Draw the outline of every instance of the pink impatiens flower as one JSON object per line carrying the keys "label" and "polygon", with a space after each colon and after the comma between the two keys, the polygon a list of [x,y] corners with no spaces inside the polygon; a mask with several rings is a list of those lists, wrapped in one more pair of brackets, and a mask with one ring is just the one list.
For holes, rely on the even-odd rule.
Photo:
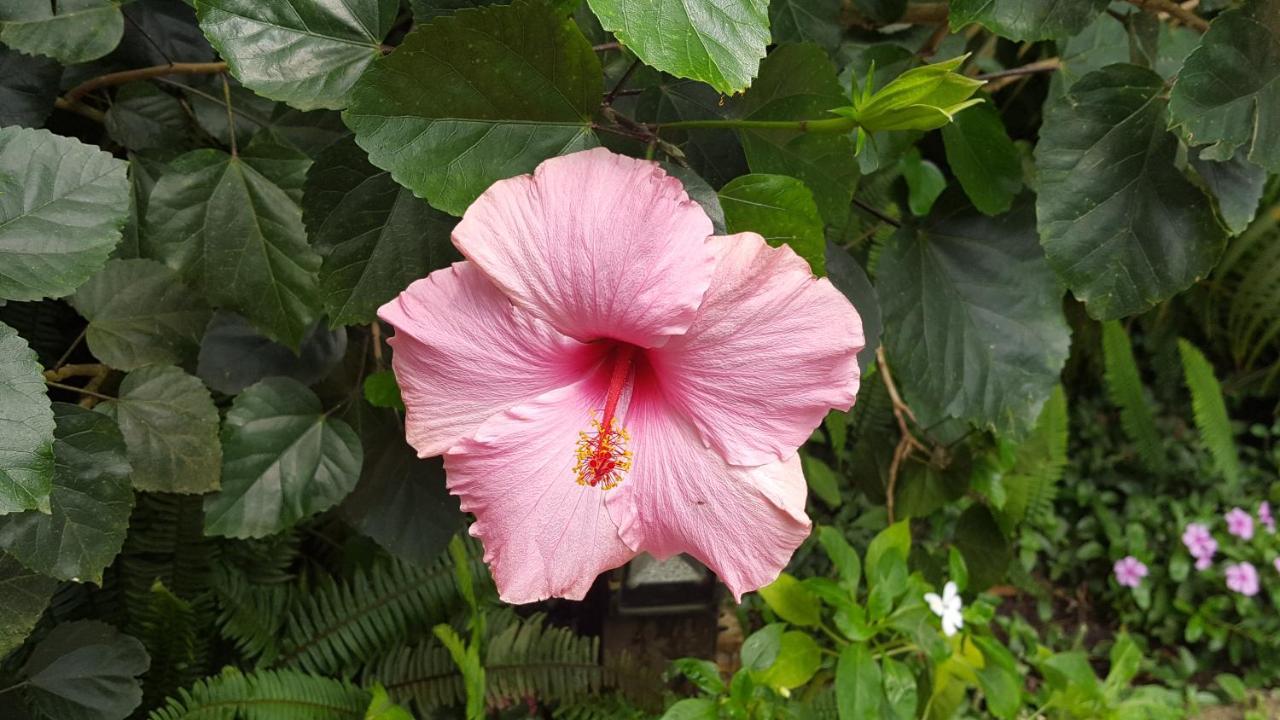
{"label": "pink impatiens flower", "polygon": [[1278,573],[1279,571],[1280,573],[1280,557],[1278,557],[1273,560],[1273,564]]}
{"label": "pink impatiens flower", "polygon": [[1253,596],[1257,594],[1260,588],[1259,577],[1256,569],[1251,563],[1243,562],[1226,566],[1225,573],[1226,585],[1231,590],[1246,596]]}
{"label": "pink impatiens flower", "polygon": [[1254,534],[1254,530],[1253,517],[1246,511],[1239,507],[1235,507],[1224,516],[1229,533],[1244,540],[1251,540]]}
{"label": "pink impatiens flower", "polygon": [[1260,524],[1262,524],[1269,534],[1275,534],[1276,530],[1276,522],[1272,513],[1271,507],[1269,501],[1262,501],[1259,505],[1257,513]]}
{"label": "pink impatiens flower", "polygon": [[811,529],[805,510],[806,485],[796,451],[831,409],[849,409],[860,384],[856,355],[864,344],[860,318],[848,300],[788,247],[772,248],[754,232],[714,237],[711,219],[659,165],[596,149],[547,160],[532,174],[497,182],[472,204],[453,232],[453,242],[467,259],[418,281],[378,311],[395,329],[393,365],[406,403],[406,438],[422,457],[444,454],[448,488],[476,518],[469,532],[480,540],[501,596],[508,603],[526,603],[550,597],[583,598],[596,576],[646,551],[660,558],[686,551],[715,571],[737,597],[773,581]]}
{"label": "pink impatiens flower", "polygon": [[1116,561],[1113,568],[1114,576],[1118,584],[1125,587],[1136,588],[1140,586],[1142,579],[1146,577],[1149,571],[1147,566],[1135,557],[1130,555]]}
{"label": "pink impatiens flower", "polygon": [[1207,526],[1201,523],[1189,523],[1184,530],[1182,539],[1189,552],[1196,559],[1195,568],[1201,571],[1208,569],[1212,563],[1212,559],[1218,548],[1218,543],[1212,536]]}

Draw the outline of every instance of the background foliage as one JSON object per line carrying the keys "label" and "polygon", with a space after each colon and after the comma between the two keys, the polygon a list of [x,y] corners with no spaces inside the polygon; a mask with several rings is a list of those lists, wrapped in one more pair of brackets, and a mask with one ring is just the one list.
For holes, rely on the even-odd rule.
{"label": "background foliage", "polygon": [[[951,0],[408,0],[13,0],[0,9],[0,658],[0,715],[62,720],[475,717],[641,718],[1181,717],[1223,700],[1259,717],[1280,713],[1258,691],[1280,682],[1280,545],[1262,529],[1250,540],[1223,533],[1222,513],[1280,501],[1280,3],[1275,0]],[[436,460],[419,460],[403,442],[399,398],[375,309],[417,278],[459,259],[448,238],[458,215],[488,186],[553,156],[599,145],[662,162],[725,233],[750,230],[791,247],[855,303],[867,329],[862,396],[851,413],[833,413],[802,452],[817,529],[783,577],[731,613],[750,637],[721,663],[686,657],[664,678],[557,617],[500,606]],[[923,597],[953,580],[965,599],[963,633],[944,636]],[[1208,522],[1222,546],[1221,564],[1197,571],[1179,538],[1187,522]],[[1223,562],[1257,564],[1263,592],[1247,597],[1223,585]],[[1134,589],[1115,582],[1111,563],[1129,555],[1151,572]]]}

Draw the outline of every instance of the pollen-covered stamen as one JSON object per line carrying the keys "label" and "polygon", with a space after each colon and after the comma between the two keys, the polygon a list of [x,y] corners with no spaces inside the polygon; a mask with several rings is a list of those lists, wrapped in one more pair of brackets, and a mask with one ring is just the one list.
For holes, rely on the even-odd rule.
{"label": "pollen-covered stamen", "polygon": [[575,451],[577,461],[574,471],[578,484],[609,490],[621,483],[632,464],[632,452],[626,448],[631,438],[627,432],[615,418],[618,401],[630,375],[635,347],[629,346],[620,346],[616,353],[608,391],[602,416],[598,419],[593,415],[590,429],[581,432]]}

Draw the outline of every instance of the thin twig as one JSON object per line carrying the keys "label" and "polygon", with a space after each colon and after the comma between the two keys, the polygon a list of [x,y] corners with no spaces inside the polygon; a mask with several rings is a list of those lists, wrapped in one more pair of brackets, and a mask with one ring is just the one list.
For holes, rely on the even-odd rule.
{"label": "thin twig", "polygon": [[927,453],[927,448],[916,439],[907,421],[918,424],[913,412],[902,400],[892,376],[883,346],[879,346],[876,351],[879,372],[891,400],[894,415],[900,431],[900,439],[895,449],[889,472],[889,479],[886,491],[886,509],[889,523],[896,521],[894,517],[896,485],[902,462],[915,450]]}
{"label": "thin twig", "polygon": [[620,43],[616,42],[607,42],[592,46],[593,51],[598,52],[603,52],[622,49]]}
{"label": "thin twig", "polygon": [[372,351],[375,362],[375,366],[379,372],[384,369],[384,364],[382,346],[383,341],[382,332],[379,321],[375,318],[370,325],[370,329],[372,338]]}
{"label": "thin twig", "polygon": [[86,105],[78,101],[69,101],[65,98],[60,97],[55,100],[54,107],[63,110],[75,113],[99,123],[105,123],[105,113],[101,111]]}
{"label": "thin twig", "polygon": [[221,76],[222,81],[224,101],[226,105],[231,156],[234,157],[238,156],[236,132],[228,79],[227,74],[223,73]]}
{"label": "thin twig", "polygon": [[1031,74],[1056,71],[1062,67],[1061,58],[1053,57],[1040,60],[1017,67],[995,72],[978,75],[975,79],[989,81],[984,88],[988,93],[992,93]]}
{"label": "thin twig", "polygon": [[190,75],[213,74],[225,72],[227,68],[226,62],[209,62],[205,63],[176,63],[147,67],[107,74],[90,79],[72,88],[63,98],[72,103],[96,89],[124,84],[129,82],[169,75]]}
{"label": "thin twig", "polygon": [[64,365],[44,372],[45,379],[51,381],[59,381],[74,377],[95,377],[107,370],[106,366],[96,363],[89,364],[74,364]]}
{"label": "thin twig", "polygon": [[74,340],[54,364],[54,369],[60,368],[69,358],[71,354],[85,338],[88,330],[87,323]]}
{"label": "thin twig", "polygon": [[636,58],[619,79],[611,91],[605,97],[602,102],[603,105],[611,105],[613,100],[617,97],[617,93],[623,89],[626,83],[638,68],[640,64],[640,60]]}
{"label": "thin twig", "polygon": [[101,400],[113,401],[118,399],[110,396],[98,393],[95,391],[66,384],[56,382],[46,381],[46,385],[55,388],[82,394]]}
{"label": "thin twig", "polygon": [[895,219],[876,208],[855,197],[853,197],[853,204],[862,210],[872,215],[882,222],[897,228],[901,227],[901,222]]}
{"label": "thin twig", "polygon": [[100,399],[110,397],[97,394],[98,389],[104,384],[111,370],[104,365],[100,367],[98,373],[91,377],[81,390],[86,396],[80,400],[80,406],[89,409],[93,408]]}
{"label": "thin twig", "polygon": [[1155,14],[1163,13],[1176,19],[1188,27],[1201,33],[1206,32],[1209,28],[1209,22],[1197,15],[1192,11],[1183,7],[1172,0],[1128,0],[1129,3],[1148,12]]}

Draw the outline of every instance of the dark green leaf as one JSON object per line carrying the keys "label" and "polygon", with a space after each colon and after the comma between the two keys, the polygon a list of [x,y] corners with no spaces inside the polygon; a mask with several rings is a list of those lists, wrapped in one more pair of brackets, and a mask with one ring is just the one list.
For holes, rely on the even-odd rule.
{"label": "dark green leaf", "polygon": [[1143,311],[1189,286],[1214,266],[1226,239],[1205,194],[1185,179],[1174,163],[1178,142],[1166,129],[1162,79],[1152,71],[1128,65],[1111,65],[1078,81],[1063,100],[1049,104],[1035,155],[1039,176],[1037,211],[1041,239],[1049,262],[1096,319],[1114,319]]}
{"label": "dark green leaf", "polygon": [[33,511],[0,517],[0,546],[30,568],[61,580],[101,583],[103,571],[121,549],[133,504],[133,493],[129,481],[130,468],[123,439],[114,421],[105,415],[64,403],[55,403],[56,424],[54,449],[55,467],[50,503],[51,515]]}
{"label": "dark green leaf", "polygon": [[29,570],[8,554],[0,553],[0,659],[22,644],[43,613],[58,585],[57,581]]}
{"label": "dark green leaf", "polygon": [[680,180],[690,198],[700,205],[712,221],[713,229],[716,234],[726,234],[725,214],[717,193],[708,182],[691,169],[663,161],[662,167],[670,175]]}
{"label": "dark green leaf", "polygon": [[[747,129],[741,131],[742,143],[752,172],[793,176],[812,190],[822,217],[829,223],[843,221],[859,177],[852,140],[844,133],[808,133],[785,130]],[[744,96],[740,106],[741,117],[753,120],[794,120],[830,117],[829,110],[848,104],[833,67],[825,52],[816,45],[784,45],[775,49],[762,64],[760,76]]]}
{"label": "dark green leaf", "polygon": [[178,99],[147,82],[134,82],[125,85],[118,90],[105,116],[105,128],[114,141],[131,150],[168,149],[182,145],[186,140],[188,115]]}
{"label": "dark green leaf", "polygon": [[48,513],[54,468],[53,442],[55,424],[37,355],[13,328],[0,322],[0,514],[32,510]]}
{"label": "dark green leaf", "polygon": [[785,629],[785,625],[780,623],[772,623],[757,631],[748,637],[743,644],[741,650],[742,668],[752,672],[760,672],[768,669],[776,660],[781,647],[781,639]]}
{"label": "dark green leaf", "polygon": [[1022,166],[1021,155],[1009,137],[999,114],[991,103],[984,103],[957,114],[953,122],[943,127],[942,134],[948,164],[975,207],[985,214],[996,215],[1008,211],[1022,187]]}
{"label": "dark green leaf", "polygon": [[1004,37],[1014,40],[1038,40],[1068,37],[1079,33],[1108,5],[1107,0],[955,0],[950,5],[950,28],[955,32],[974,21]]}
{"label": "dark green leaf", "polygon": [[218,489],[221,463],[221,449],[218,438],[219,416],[208,391],[199,380],[172,366],[149,366],[130,372],[119,387],[119,401],[110,404],[128,448],[134,488],[145,491],[175,493],[204,493]]}
{"label": "dark green leaf", "polygon": [[862,321],[865,347],[858,354],[859,367],[864,376],[875,362],[876,351],[879,346],[883,327],[879,300],[875,290],[863,269],[843,247],[828,242],[826,246],[825,263],[829,278],[834,286],[852,302]]}
{"label": "dark green leaf", "polygon": [[395,20],[399,4],[396,0],[314,0],[300,4],[259,2],[255,0],[200,0],[198,7],[200,26],[239,81],[260,95],[306,110],[321,108],[340,109],[352,86],[372,61],[381,55],[381,43]]}
{"label": "dark green leaf", "polygon": [[172,61],[203,62],[214,60],[214,51],[202,34],[197,23],[194,2],[174,2],[170,0],[131,0],[120,5],[126,20],[123,39],[111,57],[118,58],[124,67],[141,67],[166,64]]}
{"label": "dark green leaf", "polygon": [[26,55],[0,46],[0,126],[17,125],[32,127],[39,127],[52,110],[58,94],[58,82],[63,69],[55,62],[45,57]]}
{"label": "dark green leaf", "polygon": [[[648,121],[663,123],[687,120],[726,118],[729,111],[722,95],[705,83],[663,76],[657,83],[645,89],[636,101],[636,115]],[[733,178],[749,172],[737,134],[728,129],[699,129],[688,131],[671,130],[663,136],[680,144],[690,166],[713,187],[720,187]]]}
{"label": "dark green leaf", "polygon": [[770,30],[774,44],[793,44],[812,42],[831,52],[839,46],[842,32],[840,22],[841,0],[771,0],[769,7]]}
{"label": "dark green leaf", "polygon": [[425,23],[439,16],[450,14],[458,10],[482,7],[490,5],[501,5],[510,4],[510,0],[408,0],[415,20],[419,23]]}
{"label": "dark green leaf", "polygon": [[1215,198],[1220,216],[1233,235],[1244,231],[1256,215],[1266,185],[1267,171],[1245,160],[1243,151],[1238,152],[1230,159],[1223,161],[1205,160],[1206,148],[1197,152],[1193,150],[1189,154],[1190,163]]}
{"label": "dark green leaf", "polygon": [[880,716],[880,709],[885,699],[880,668],[866,643],[852,643],[843,649],[837,663],[835,687],[839,717],[850,719],[876,718]]}
{"label": "dark green leaf", "polygon": [[235,310],[249,319],[268,336],[296,349],[316,316],[319,304],[316,274],[321,258],[308,246],[299,208],[284,190],[245,161],[217,150],[199,149],[177,158],[155,187],[148,203],[144,254],[163,261],[195,285],[212,304]]}
{"label": "dark green leaf", "polygon": [[308,175],[303,209],[312,245],[324,257],[320,272],[320,290],[323,305],[332,326],[372,322],[377,308],[406,288],[410,283],[461,258],[449,241],[454,219],[435,210],[393,180],[390,173],[376,169],[352,140],[343,140],[322,154]]}
{"label": "dark green leaf", "polygon": [[376,407],[396,409],[402,412],[405,410],[399,387],[393,372],[389,370],[385,370],[372,373],[365,377],[363,384],[364,398],[372,405]]}
{"label": "dark green leaf", "polygon": [[390,171],[395,179],[441,210],[459,216],[478,195],[496,180],[531,171],[541,160],[595,145],[590,115],[598,107],[602,92],[601,70],[594,51],[572,21],[559,17],[543,4],[522,1],[512,5],[469,10],[439,18],[409,34],[393,54],[374,62],[356,85],[344,118],[372,163]]}
{"label": "dark green leaf", "polygon": [[301,205],[303,197],[304,185],[313,162],[310,157],[287,141],[282,133],[273,129],[266,129],[255,134],[248,146],[243,149],[240,156],[243,161],[280,188],[296,203]]}
{"label": "dark green leaf", "polygon": [[201,343],[196,374],[212,389],[230,396],[265,378],[273,376],[290,377],[306,385],[314,384],[326,376],[341,359],[347,348],[347,333],[345,329],[328,330],[322,322],[315,322],[304,339],[298,353],[257,333],[247,321],[234,313],[217,312],[209,324]]}
{"label": "dark green leaf", "polygon": [[182,283],[175,271],[157,262],[143,259],[109,260],[102,270],[87,281],[70,299],[71,304],[89,321],[85,339],[94,355],[109,366],[123,370],[132,370],[147,364],[180,363],[194,357],[211,312],[205,303]]}
{"label": "dark green leaf", "polygon": [[266,536],[289,527],[301,519],[338,504],[355,486],[361,470],[362,452],[359,438],[345,422],[327,417],[314,393],[295,380],[277,377],[261,381],[240,393],[227,415],[222,433],[223,456],[222,491],[205,497],[205,529],[207,534],[241,538]]}
{"label": "dark green leaf", "polygon": [[466,524],[458,502],[446,489],[443,464],[440,458],[418,459],[415,453],[404,441],[402,428],[390,413],[382,412],[375,423],[368,423],[360,430],[364,440],[364,461],[359,482],[354,490],[342,503],[342,514],[355,529],[372,538],[391,553],[408,562],[425,567],[437,558],[451,539]]}
{"label": "dark green leaf", "polygon": [[901,18],[907,7],[907,0],[853,0],[852,5],[860,13],[878,25],[892,24]]}
{"label": "dark green leaf", "polygon": [[61,0],[55,3],[44,0],[7,0],[0,8],[0,42],[25,53],[46,55],[66,64],[81,63],[101,57],[112,51],[120,41],[123,31],[123,19],[117,3],[112,0]]}
{"label": "dark green leaf", "polygon": [[958,518],[954,532],[954,543],[963,555],[969,575],[969,587],[971,591],[981,592],[1003,580],[1012,555],[1012,550],[991,513],[984,505],[973,505]]}
{"label": "dark green leaf", "polygon": [[840,506],[843,500],[840,493],[839,479],[834,470],[822,460],[807,454],[801,454],[804,475],[807,481],[809,489],[824,503],[833,509]]}
{"label": "dark green leaf", "polygon": [[[307,155],[315,155],[349,133],[338,112],[326,111],[304,112],[259,96],[233,82],[230,86],[231,102],[237,141],[243,146],[263,130],[270,130]],[[201,82],[194,80],[189,83],[195,87],[186,92],[198,125],[224,145],[230,144],[230,128],[220,80]]]}
{"label": "dark green leaf", "polygon": [[819,530],[819,540],[837,572],[841,585],[847,589],[851,595],[856,595],[862,572],[861,562],[857,553],[837,528],[830,526],[822,526]]}
{"label": "dark green leaf", "polygon": [[69,294],[101,267],[121,236],[120,230],[128,214],[128,187],[125,163],[91,146],[41,130],[7,127],[0,130],[0,299],[32,300]]}
{"label": "dark green leaf", "polygon": [[22,669],[28,684],[28,695],[33,705],[47,717],[62,720],[124,720],[142,701],[141,687],[136,677],[148,671],[150,660],[144,646],[136,639],[103,622],[86,620],[59,625],[37,646]]}
{"label": "dark green leaf", "polygon": [[895,374],[916,413],[932,418],[952,416],[1004,431],[1029,429],[1055,384],[1068,353],[1069,333],[1062,311],[1060,287],[1047,266],[1035,236],[1031,209],[1028,202],[997,218],[989,218],[959,204],[956,192],[942,198],[932,216],[919,226],[905,226],[881,255],[876,286],[889,332],[885,341]]}
{"label": "dark green leaf", "polygon": [[946,180],[941,171],[935,164],[922,158],[917,148],[913,148],[900,159],[900,167],[908,189],[908,205],[912,213],[920,217],[928,214],[934,203],[946,188]]}
{"label": "dark green leaf", "polygon": [[822,221],[812,194],[804,183],[794,178],[780,175],[752,174],[737,178],[721,189],[719,196],[725,215],[726,225],[728,233],[757,232],[773,247],[787,245],[808,262],[815,275],[825,276],[825,240]]}
{"label": "dark green leaf", "polygon": [[768,0],[641,0],[587,0],[603,27],[648,65],[676,76],[704,81],[722,93],[731,94],[740,91],[751,85],[770,42]]}
{"label": "dark green leaf", "polygon": [[1212,144],[1202,155],[1205,159],[1226,160],[1233,156],[1237,147],[1247,147],[1249,160],[1273,173],[1280,172],[1280,0],[1251,0],[1242,7],[1224,12],[1215,19],[1196,50],[1186,58],[1169,98],[1169,114],[1172,125],[1183,129],[1193,145]]}

